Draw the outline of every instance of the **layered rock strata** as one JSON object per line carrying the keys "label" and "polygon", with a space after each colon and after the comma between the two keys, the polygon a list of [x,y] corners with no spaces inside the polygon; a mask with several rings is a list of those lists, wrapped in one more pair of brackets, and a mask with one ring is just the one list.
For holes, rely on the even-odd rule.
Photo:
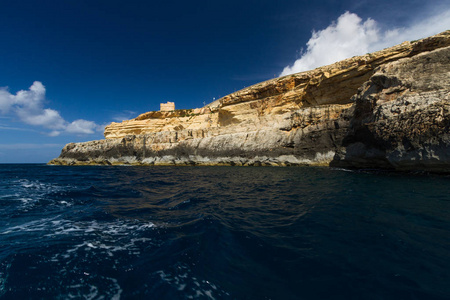
{"label": "layered rock strata", "polygon": [[437,171],[449,171],[450,160],[449,127],[449,82],[450,30],[435,36],[414,42],[406,42],[400,45],[370,54],[351,58],[328,66],[263,82],[231,94],[200,109],[145,113],[134,119],[108,125],[105,129],[105,140],[65,145],[60,156],[49,163],[53,164],[76,165],[80,164],[219,165],[324,165],[363,168],[371,167],[405,170],[419,169]]}
{"label": "layered rock strata", "polygon": [[362,87],[352,99],[355,103],[350,113],[351,123],[348,132],[331,165],[342,167],[369,168],[384,168],[400,170],[421,170],[450,172],[450,48],[446,47],[417,55],[411,58],[405,58],[380,67]]}

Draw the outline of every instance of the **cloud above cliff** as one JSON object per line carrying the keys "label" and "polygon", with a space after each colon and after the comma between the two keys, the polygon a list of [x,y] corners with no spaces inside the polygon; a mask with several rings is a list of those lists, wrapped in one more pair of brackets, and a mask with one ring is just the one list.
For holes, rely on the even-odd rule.
{"label": "cloud above cliff", "polygon": [[420,39],[446,30],[450,28],[450,9],[446,8],[444,9],[437,9],[426,17],[419,20],[412,21],[409,26],[405,27],[393,28],[384,30],[382,25],[370,18],[364,20],[354,13],[346,12],[324,29],[319,31],[313,31],[311,37],[306,45],[306,50],[301,52],[301,57],[295,61],[292,65],[285,67],[280,75],[282,76],[313,69],[321,66],[330,64],[350,57],[376,51],[410,40]]}
{"label": "cloud above cliff", "polygon": [[46,129],[50,130],[47,134],[51,136],[57,136],[63,132],[71,134],[92,134],[97,131],[101,131],[103,127],[94,122],[81,119],[69,122],[62,117],[59,112],[53,109],[44,107],[46,90],[43,84],[39,81],[35,81],[28,90],[24,90],[18,91],[15,95],[10,93],[8,88],[0,88],[0,114],[5,115],[10,115],[16,118],[20,121],[25,124],[42,127]]}
{"label": "cloud above cliff", "polygon": [[124,120],[128,120],[136,117],[137,116],[137,112],[128,110],[125,110],[117,114],[115,114],[112,118],[113,120],[117,122],[121,122]]}

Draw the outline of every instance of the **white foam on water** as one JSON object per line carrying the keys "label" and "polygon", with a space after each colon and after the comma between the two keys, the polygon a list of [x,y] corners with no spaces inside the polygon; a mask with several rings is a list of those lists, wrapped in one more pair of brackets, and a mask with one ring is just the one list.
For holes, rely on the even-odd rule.
{"label": "white foam on water", "polygon": [[7,188],[5,192],[8,194],[0,196],[0,200],[18,201],[22,204],[16,208],[19,210],[27,212],[38,204],[40,200],[47,200],[50,202],[45,204],[47,205],[68,207],[73,205],[69,199],[65,200],[50,199],[49,194],[56,193],[60,193],[73,190],[76,188],[72,186],[62,186],[52,183],[43,183],[38,180],[20,179],[16,180],[8,181],[3,183]]}
{"label": "white foam on water", "polygon": [[25,205],[31,203],[36,201],[37,200],[32,198],[26,197],[19,197],[16,199],[20,201]]}
{"label": "white foam on water", "polygon": [[[86,294],[80,294],[80,291],[79,291],[75,294],[70,293],[66,296],[71,299],[78,299],[83,298],[88,300],[95,299],[98,295],[99,292],[97,287],[92,285],[90,285],[89,288],[89,292]],[[78,289],[82,287],[81,285],[77,285],[73,286],[70,286],[71,289],[72,287]]]}
{"label": "white foam on water", "polygon": [[[145,236],[146,232],[155,228],[154,223],[134,220],[123,220],[119,219],[112,221],[103,222],[93,221],[83,221],[79,222],[63,219],[62,220],[60,215],[50,218],[45,218],[28,222],[17,226],[13,226],[0,230],[0,235],[12,235],[16,240],[18,235],[27,237],[20,239],[29,241],[33,239],[47,239],[53,241],[63,240],[65,244],[70,243],[73,239],[82,241],[81,243],[73,244],[69,244],[67,249],[54,255],[50,260],[55,262],[63,260],[72,260],[80,256],[86,256],[86,252],[91,251],[95,251],[103,253],[109,257],[113,257],[117,253],[125,253],[137,256],[141,254],[141,250],[152,243],[152,239]],[[66,241],[69,236],[70,240]]]}
{"label": "white foam on water", "polygon": [[[71,291],[66,295],[67,299],[84,299],[88,300],[99,299],[104,299],[119,300],[123,291],[121,287],[118,283],[117,279],[108,277],[99,276],[98,278],[104,283],[109,281],[108,287],[108,291],[102,291],[100,288],[93,284],[74,284],[67,287]],[[85,292],[86,288],[88,288],[88,293]],[[85,280],[89,282],[89,277]],[[88,275],[84,274],[85,276],[90,276]]]}
{"label": "white foam on water", "polygon": [[115,292],[111,297],[112,300],[119,300],[123,291],[118,283],[118,281],[116,279],[112,278],[106,278],[113,282],[115,289],[116,287]]}
{"label": "white foam on water", "polygon": [[[121,259],[130,255],[137,256],[152,243],[152,239],[148,235],[148,231],[152,231],[155,227],[154,223],[135,220],[120,219],[104,221],[74,221],[65,219],[61,215],[53,217],[35,220],[16,226],[12,226],[1,231],[1,235],[9,235],[15,239],[18,234],[30,234],[44,244],[46,240],[58,243],[60,250],[46,259],[46,263],[51,263],[55,267],[59,268],[58,275],[62,278],[76,278],[67,287],[66,294],[61,298],[70,299],[120,299],[123,291],[116,278],[102,276],[87,264],[84,270],[80,261],[102,260],[113,268],[118,269],[121,265]],[[6,275],[0,273],[0,296],[2,286],[6,281]],[[30,242],[29,238],[25,239]]]}
{"label": "white foam on water", "polygon": [[149,230],[153,230],[156,226],[150,222],[142,222],[134,220],[118,220],[106,222],[89,221],[79,222],[74,222],[66,220],[55,220],[51,222],[53,226],[51,233],[44,234],[44,236],[51,239],[58,238],[64,238],[65,236],[74,237],[83,242],[71,245],[67,249],[56,254],[50,259],[53,261],[64,262],[68,263],[81,257],[85,257],[90,256],[89,252],[94,251],[96,256],[104,254],[106,259],[111,259],[117,255],[120,257],[124,252],[128,255],[139,256],[142,250],[152,244],[152,239],[143,235]]}
{"label": "white foam on water", "polygon": [[356,173],[356,171],[351,169],[341,168],[335,167],[329,168],[332,170],[343,171],[345,172]]}
{"label": "white foam on water", "polygon": [[46,218],[38,220],[31,221],[17,226],[14,226],[6,228],[1,231],[0,230],[0,235],[5,235],[13,233],[22,232],[28,232],[45,231],[49,229],[49,224],[51,224],[55,222],[57,223],[60,221],[52,221],[59,217],[60,216],[56,216],[52,218]]}
{"label": "white foam on water", "polygon": [[222,298],[226,295],[229,296],[229,293],[221,289],[216,285],[207,280],[200,280],[193,276],[190,268],[186,265],[178,265],[175,270],[171,272],[162,270],[155,272],[160,278],[162,280],[179,291],[182,291],[185,298],[190,299],[204,298],[211,299]]}
{"label": "white foam on water", "polygon": [[48,192],[57,191],[61,189],[62,188],[58,186],[50,183],[42,183],[37,180],[33,181],[31,181],[27,179],[21,179],[15,182],[21,186],[21,187],[27,190],[43,191]]}
{"label": "white foam on water", "polygon": [[5,294],[7,290],[6,289],[6,284],[8,277],[8,272],[12,264],[11,263],[7,263],[4,269],[4,271],[0,271],[0,297],[4,295]]}

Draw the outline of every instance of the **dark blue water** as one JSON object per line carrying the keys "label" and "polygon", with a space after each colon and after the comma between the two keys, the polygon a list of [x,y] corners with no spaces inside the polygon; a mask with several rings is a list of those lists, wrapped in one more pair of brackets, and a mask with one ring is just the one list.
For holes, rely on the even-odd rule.
{"label": "dark blue water", "polygon": [[358,173],[321,168],[183,167],[62,167],[39,165],[0,165],[0,296],[5,299],[420,299],[450,299],[450,178],[445,176],[374,173]]}

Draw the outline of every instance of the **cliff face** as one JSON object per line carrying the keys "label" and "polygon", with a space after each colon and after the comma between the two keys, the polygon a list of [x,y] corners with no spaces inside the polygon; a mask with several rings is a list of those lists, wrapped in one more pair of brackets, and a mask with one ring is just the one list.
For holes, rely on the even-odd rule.
{"label": "cliff face", "polygon": [[399,170],[411,170],[450,171],[450,47],[420,54],[414,57],[393,62],[383,66],[366,82],[352,99],[355,103],[349,130],[332,164],[332,166],[365,168],[369,167],[380,168],[391,168]]}
{"label": "cliff face", "polygon": [[145,113],[132,120],[111,124],[105,128],[105,140],[66,145],[59,158],[49,162],[53,164],[171,164],[206,165],[215,164],[238,165],[285,165],[314,164],[364,168],[369,167],[402,169],[450,170],[449,139],[449,84],[450,30],[438,35],[415,42],[409,42],[377,52],[356,57],[313,70],[267,81],[231,94],[201,109]]}

